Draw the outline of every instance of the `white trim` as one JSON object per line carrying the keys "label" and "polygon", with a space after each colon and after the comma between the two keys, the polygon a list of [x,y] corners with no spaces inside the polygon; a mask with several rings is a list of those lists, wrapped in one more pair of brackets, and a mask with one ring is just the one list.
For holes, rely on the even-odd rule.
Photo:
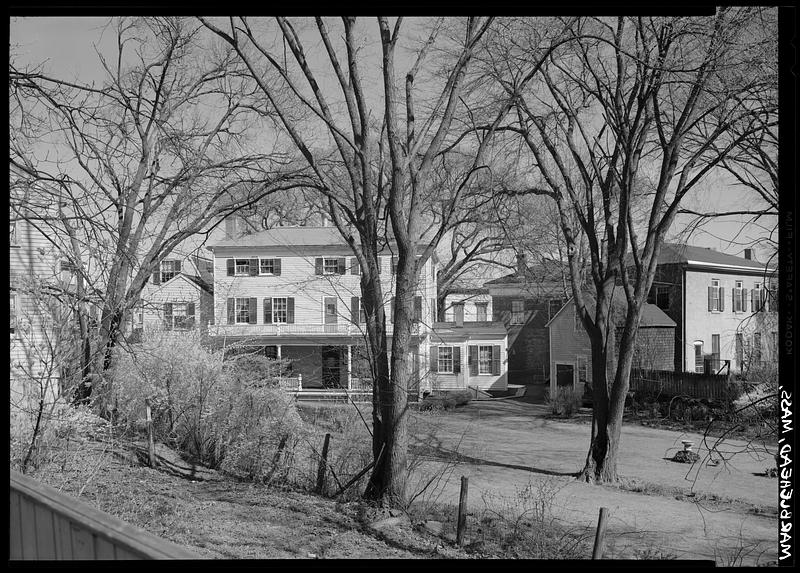
{"label": "white trim", "polygon": [[691,260],[687,260],[685,264],[694,265],[707,266],[721,268],[737,270],[749,270],[758,271],[762,272],[766,270],[772,270],[765,266],[760,267],[756,267],[737,265],[718,263]]}

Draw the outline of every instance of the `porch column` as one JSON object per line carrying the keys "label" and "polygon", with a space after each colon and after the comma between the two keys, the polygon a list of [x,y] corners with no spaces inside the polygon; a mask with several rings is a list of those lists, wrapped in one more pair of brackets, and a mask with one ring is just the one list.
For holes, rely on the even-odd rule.
{"label": "porch column", "polygon": [[352,390],[352,345],[348,345],[348,352],[347,375],[347,387],[348,391]]}
{"label": "porch column", "polygon": [[282,358],[281,347],[281,345],[278,345],[276,346],[277,350],[277,359],[279,362]]}

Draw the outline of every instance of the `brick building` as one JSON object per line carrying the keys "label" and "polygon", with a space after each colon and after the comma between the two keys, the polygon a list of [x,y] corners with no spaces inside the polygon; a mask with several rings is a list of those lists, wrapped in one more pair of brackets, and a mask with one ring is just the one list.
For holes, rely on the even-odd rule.
{"label": "brick building", "polygon": [[517,257],[517,272],[485,283],[491,297],[492,320],[504,324],[508,334],[508,378],[510,384],[543,384],[549,376],[549,339],[546,324],[561,308],[567,299],[570,288],[568,270],[564,264],[549,258],[529,267],[523,254]]}

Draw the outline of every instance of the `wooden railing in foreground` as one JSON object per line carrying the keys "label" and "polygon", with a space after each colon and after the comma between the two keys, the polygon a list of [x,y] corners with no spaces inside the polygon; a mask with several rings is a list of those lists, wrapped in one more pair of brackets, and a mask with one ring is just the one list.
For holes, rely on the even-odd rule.
{"label": "wooden railing in foreground", "polygon": [[15,471],[10,469],[10,546],[9,559],[14,560],[115,560],[138,559],[197,559],[201,557],[190,551],[109,515]]}

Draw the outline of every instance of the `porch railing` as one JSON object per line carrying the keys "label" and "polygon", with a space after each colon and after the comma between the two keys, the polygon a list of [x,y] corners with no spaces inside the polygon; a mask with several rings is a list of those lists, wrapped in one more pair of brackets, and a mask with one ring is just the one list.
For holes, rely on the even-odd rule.
{"label": "porch railing", "polygon": [[[289,335],[318,336],[322,337],[327,336],[364,336],[366,333],[363,325],[357,325],[352,323],[318,324],[302,323],[298,324],[242,324],[208,325],[208,333],[213,336],[282,336]],[[412,334],[417,335],[421,333],[421,326],[415,322],[412,326]],[[392,325],[387,323],[387,335],[392,336]]]}

